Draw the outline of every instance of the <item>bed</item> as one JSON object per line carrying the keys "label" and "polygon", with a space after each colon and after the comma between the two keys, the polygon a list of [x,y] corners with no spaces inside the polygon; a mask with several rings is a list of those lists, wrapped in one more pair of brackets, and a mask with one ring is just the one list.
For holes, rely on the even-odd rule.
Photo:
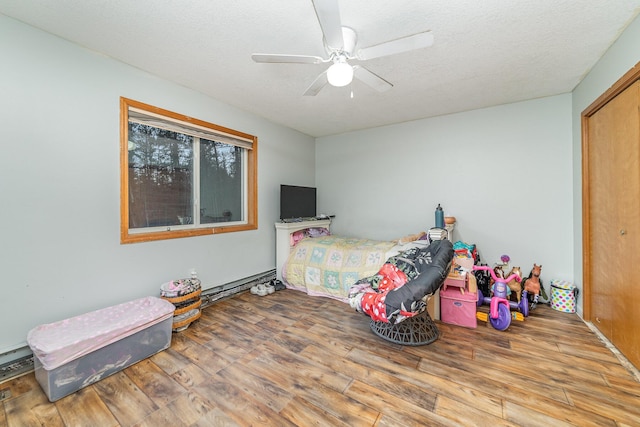
{"label": "bed", "polygon": [[283,281],[287,287],[305,292],[313,296],[324,296],[348,302],[350,289],[362,278],[375,275],[388,258],[398,252],[394,242],[329,235],[315,237],[307,237],[297,242],[293,248],[282,270]]}
{"label": "bed", "polygon": [[308,229],[301,225],[288,234],[289,255],[279,268],[283,282],[288,288],[306,292],[310,295],[333,298],[350,304],[354,309],[371,317],[373,331],[377,333],[378,325],[385,329],[392,325],[398,325],[409,318],[428,318],[426,311],[427,299],[439,289],[447,275],[454,252],[451,242],[447,239],[430,241],[422,233],[395,241],[384,241],[332,235],[326,234],[300,237],[300,233],[307,233]]}

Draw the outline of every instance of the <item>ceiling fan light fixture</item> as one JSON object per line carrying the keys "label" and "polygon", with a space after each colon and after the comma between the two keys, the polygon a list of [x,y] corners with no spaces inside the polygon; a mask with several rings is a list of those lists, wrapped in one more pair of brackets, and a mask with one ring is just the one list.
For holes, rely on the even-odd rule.
{"label": "ceiling fan light fixture", "polygon": [[303,94],[305,96],[316,96],[324,86],[344,87],[351,84],[354,78],[380,93],[390,89],[394,86],[380,76],[370,71],[360,64],[350,65],[348,61],[361,61],[389,56],[431,46],[435,40],[431,31],[425,31],[362,48],[358,48],[358,39],[356,31],[352,28],[341,25],[339,0],[312,0],[313,5],[323,37],[325,56],[290,54],[252,54],[253,61],[260,63],[282,63],[325,64],[329,65],[311,84]]}
{"label": "ceiling fan light fixture", "polygon": [[327,79],[329,83],[333,86],[338,87],[342,87],[347,85],[351,83],[353,79],[354,73],[353,67],[347,63],[345,58],[341,57],[335,62],[331,65],[327,71]]}

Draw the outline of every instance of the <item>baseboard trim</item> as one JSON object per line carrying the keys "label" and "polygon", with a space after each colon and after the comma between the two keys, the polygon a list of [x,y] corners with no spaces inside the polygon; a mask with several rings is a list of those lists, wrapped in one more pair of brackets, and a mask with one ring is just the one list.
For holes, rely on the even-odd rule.
{"label": "baseboard trim", "polygon": [[253,285],[268,283],[271,281],[276,279],[276,270],[272,269],[255,275],[244,278],[215,287],[204,290],[201,295],[202,301],[202,309],[221,299],[227,298],[250,289]]}
{"label": "baseboard trim", "polygon": [[623,355],[595,325],[591,322],[584,321],[585,323],[598,337],[613,354],[617,357],[620,362],[631,374],[637,382],[640,382],[640,371]]}

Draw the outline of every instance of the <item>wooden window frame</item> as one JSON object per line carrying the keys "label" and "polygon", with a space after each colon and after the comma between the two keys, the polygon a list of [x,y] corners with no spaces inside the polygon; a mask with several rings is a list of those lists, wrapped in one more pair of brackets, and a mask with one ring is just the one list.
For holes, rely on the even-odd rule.
{"label": "wooden window frame", "polygon": [[[120,135],[120,199],[121,244],[124,244],[217,234],[258,229],[257,216],[257,164],[258,138],[254,136],[150,105],[123,97],[120,97],[120,116],[121,120]],[[129,114],[130,108],[140,110],[158,116],[165,117],[170,120],[178,121],[196,128],[203,128],[217,134],[227,135],[245,140],[251,141],[251,149],[247,149],[245,168],[247,173],[245,189],[246,193],[246,220],[241,224],[222,225],[225,223],[217,223],[212,226],[198,226],[188,229],[172,229],[168,226],[166,231],[155,231],[131,233],[129,227],[129,191],[128,136]]]}

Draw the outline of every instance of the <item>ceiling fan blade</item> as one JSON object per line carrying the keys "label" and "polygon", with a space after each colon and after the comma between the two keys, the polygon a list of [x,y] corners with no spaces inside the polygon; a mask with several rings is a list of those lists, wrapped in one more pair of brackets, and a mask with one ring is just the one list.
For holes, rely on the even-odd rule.
{"label": "ceiling fan blade", "polygon": [[367,85],[376,90],[380,92],[386,91],[392,88],[393,86],[392,84],[376,74],[365,68],[359,65],[354,65],[354,73],[355,77]]}
{"label": "ceiling fan blade", "polygon": [[305,96],[316,96],[323,87],[328,84],[327,76],[326,75],[326,71],[325,71],[319,75],[303,94]]}
{"label": "ceiling fan blade", "polygon": [[356,57],[361,60],[365,60],[375,58],[391,55],[422,48],[428,47],[432,45],[434,41],[433,34],[429,31],[428,31],[386,42],[359,50]]}
{"label": "ceiling fan blade", "polygon": [[340,15],[338,0],[313,0],[313,4],[315,9],[318,20],[324,36],[325,42],[329,47],[340,50],[343,48],[344,43],[343,39],[342,26]]}
{"label": "ceiling fan blade", "polygon": [[328,61],[318,56],[300,55],[274,54],[252,54],[252,58],[255,62],[262,63],[297,63],[318,64],[324,62]]}

